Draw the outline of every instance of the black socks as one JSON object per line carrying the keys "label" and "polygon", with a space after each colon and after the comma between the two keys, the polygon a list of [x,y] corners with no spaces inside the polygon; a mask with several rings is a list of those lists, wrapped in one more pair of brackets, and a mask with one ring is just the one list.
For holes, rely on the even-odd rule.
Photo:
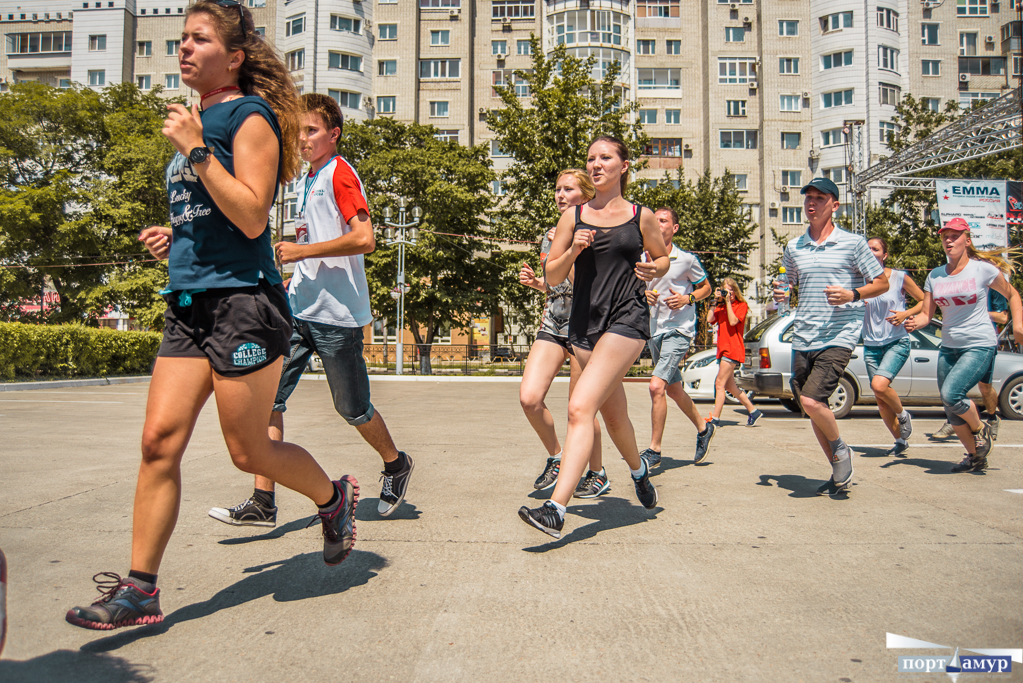
{"label": "black socks", "polygon": [[339,504],[340,500],[340,493],[338,488],[335,484],[333,487],[334,489],[332,497],[329,502],[321,506],[318,506],[321,511],[328,511],[335,507]]}
{"label": "black socks", "polygon": [[128,573],[128,578],[134,579],[133,584],[134,583],[141,589],[150,593],[155,589],[155,585],[157,581],[157,574],[153,574],[132,570]]}
{"label": "black socks", "polygon": [[384,463],[384,470],[386,474],[393,475],[401,471],[405,465],[405,457],[403,453],[399,451],[398,456],[394,461]]}
{"label": "black socks", "polygon": [[263,490],[256,488],[252,497],[262,508],[275,508],[275,492]]}

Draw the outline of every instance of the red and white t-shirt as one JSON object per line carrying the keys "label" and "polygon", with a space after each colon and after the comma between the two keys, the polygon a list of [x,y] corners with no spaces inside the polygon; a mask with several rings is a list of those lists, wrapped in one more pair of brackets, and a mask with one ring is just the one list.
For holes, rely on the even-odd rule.
{"label": "red and white t-shirt", "polygon": [[930,292],[936,305],[942,309],[942,324],[941,343],[943,347],[954,348],[989,347],[998,346],[995,331],[988,314],[987,300],[989,287],[1000,275],[999,269],[990,263],[971,259],[959,274],[953,275],[948,274],[944,265],[932,270],[926,281],[923,291]]}
{"label": "red and white t-shirt", "polygon": [[[305,259],[297,263],[289,288],[289,299],[294,316],[301,319],[341,327],[361,327],[372,321],[364,257],[360,255]],[[352,231],[348,223],[361,209],[368,214],[368,203],[362,183],[353,167],[338,155],[318,171],[307,176],[304,191],[305,201],[301,216],[296,222],[296,236],[299,242],[316,243],[334,240]]]}

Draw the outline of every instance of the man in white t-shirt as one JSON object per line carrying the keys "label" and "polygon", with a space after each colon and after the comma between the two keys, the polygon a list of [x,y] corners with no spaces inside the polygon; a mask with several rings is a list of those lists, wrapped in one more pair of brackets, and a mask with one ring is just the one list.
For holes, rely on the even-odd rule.
{"label": "man in white t-shirt", "polygon": [[[336,101],[325,95],[312,93],[301,96],[304,107],[299,151],[310,166],[301,194],[300,216],[296,220],[296,242],[280,242],[274,246],[282,264],[295,263],[295,270],[289,283],[289,301],[294,317],[291,353],[285,360],[269,427],[270,438],[283,441],[283,417],[287,399],[295,389],[313,351],[320,356],[337,411],[379,454],[384,462],[383,485],[377,512],[388,517],[403,501],[414,466],[413,458],[397,450],[383,420],[370,401],[370,385],[363,353],[363,326],[372,321],[363,255],[376,249],[364,188],[355,170],[335,152],[343,125],[343,115]],[[234,507],[210,509],[210,517],[233,525],[276,526],[276,511],[273,481],[257,476],[254,495]]]}
{"label": "man in white t-shirt", "polygon": [[646,295],[650,310],[651,337],[647,343],[655,366],[649,385],[652,407],[651,417],[652,427],[650,446],[641,453],[649,468],[660,466],[662,441],[667,413],[666,396],[671,398],[698,430],[695,462],[699,463],[705,461],[715,430],[714,425],[705,422],[692,400],[685,391],[679,366],[686,356],[696,332],[696,316],[695,303],[710,295],[711,285],[699,260],[695,255],[679,249],[672,241],[679,228],[677,214],[672,208],[662,207],[654,214],[669,253],[669,268],[666,274],[647,283]]}

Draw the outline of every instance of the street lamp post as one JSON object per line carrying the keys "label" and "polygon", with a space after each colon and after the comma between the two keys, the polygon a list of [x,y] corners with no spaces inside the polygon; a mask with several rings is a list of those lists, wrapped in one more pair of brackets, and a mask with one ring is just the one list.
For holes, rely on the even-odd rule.
{"label": "street lamp post", "polygon": [[396,331],[396,375],[403,375],[403,337],[404,315],[404,296],[408,288],[405,282],[405,245],[415,246],[418,234],[418,226],[422,213],[419,207],[413,207],[411,213],[413,218],[411,222],[406,223],[406,209],[409,201],[403,197],[398,197],[397,202],[399,208],[398,223],[391,223],[392,213],[391,207],[385,207],[383,211],[385,228],[384,232],[386,243],[390,245],[398,244],[397,286],[391,291],[392,297],[398,301],[398,307]]}

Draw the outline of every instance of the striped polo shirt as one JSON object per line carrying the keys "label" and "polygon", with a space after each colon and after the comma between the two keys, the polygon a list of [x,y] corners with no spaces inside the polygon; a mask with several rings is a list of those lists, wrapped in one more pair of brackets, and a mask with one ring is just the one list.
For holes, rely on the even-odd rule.
{"label": "striped polo shirt", "polygon": [[862,334],[864,310],[862,301],[836,306],[828,304],[825,288],[833,284],[848,289],[859,288],[883,273],[883,268],[871,252],[865,239],[835,226],[830,234],[820,243],[812,241],[809,231],[789,242],[784,252],[782,263],[788,273],[790,282],[798,285],[799,300],[793,327],[793,350],[808,351],[831,347],[854,349]]}

